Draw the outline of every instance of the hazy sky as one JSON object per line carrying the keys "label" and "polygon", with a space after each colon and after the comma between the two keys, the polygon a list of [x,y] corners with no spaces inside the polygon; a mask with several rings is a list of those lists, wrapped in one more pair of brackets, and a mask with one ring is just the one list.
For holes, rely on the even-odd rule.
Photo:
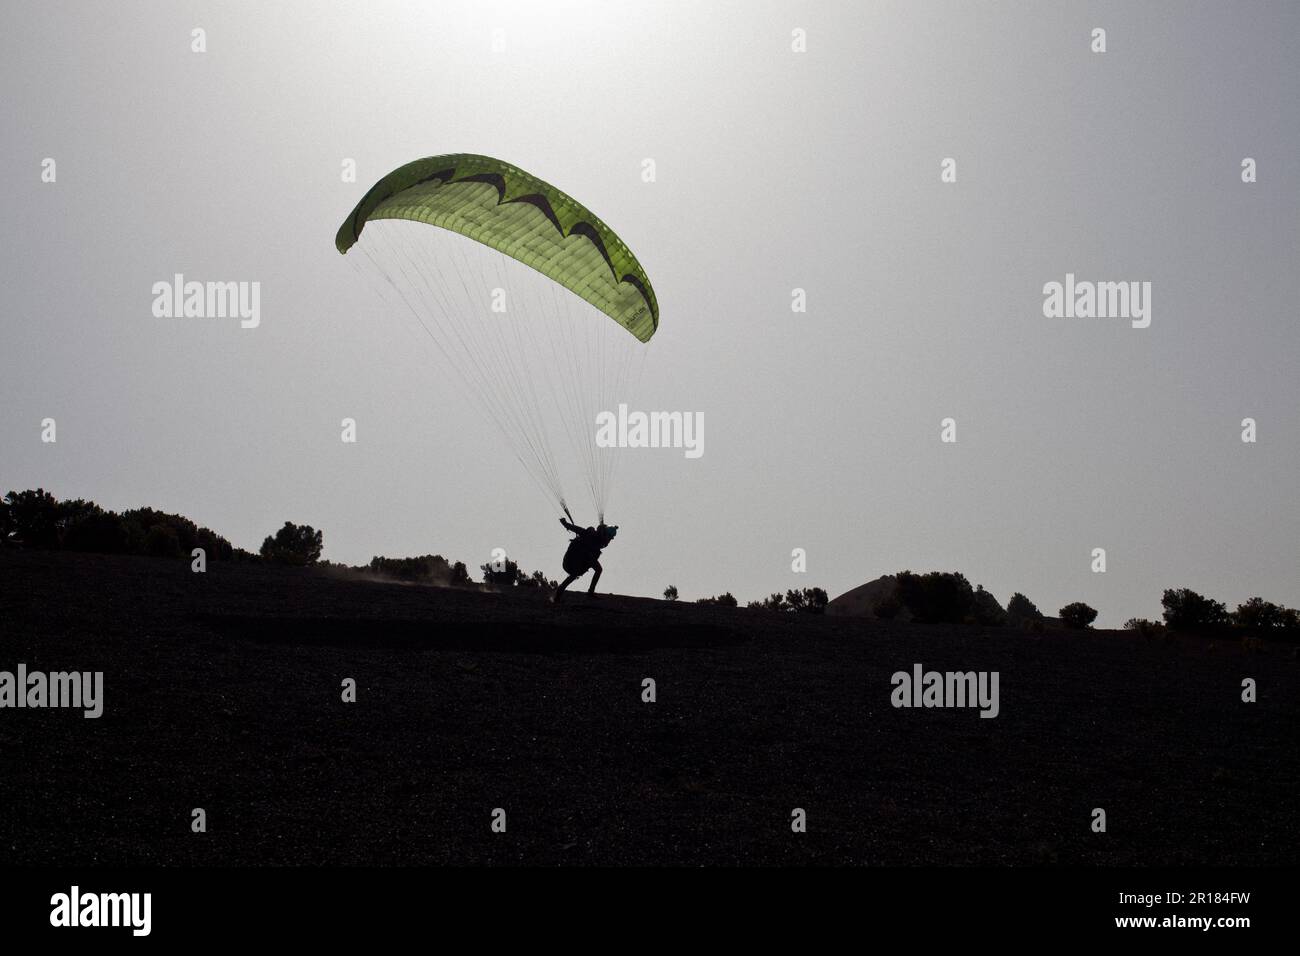
{"label": "hazy sky", "polygon": [[[705,455],[637,449],[623,458],[611,516],[623,529],[606,556],[602,589],[654,595],[675,583],[685,599],[730,590],[742,600],[813,584],[833,594],[899,568],[960,570],[1003,600],[1020,589],[1049,613],[1076,599],[1099,608],[1101,626],[1158,614],[1162,588],[1188,586],[1234,604],[1252,595],[1300,604],[1298,293],[1300,289],[1300,5],[1293,3],[405,3],[10,3],[0,44],[0,195],[9,219],[0,361],[0,486],[181,512],[251,550],[286,519],[323,528],[329,560],[438,552],[477,567],[495,546],[558,577],[566,536],[499,436],[432,376],[431,366],[332,244],[339,223],[373,180],[414,157],[465,150],[507,158],[579,197],[626,239],[653,280],[662,312],[636,400],[641,407],[704,413]],[[154,318],[151,285],[178,272],[193,280],[260,281],[262,324]],[[1042,286],[1070,272],[1082,280],[1152,282],[1152,321],[1044,318]],[[340,443],[339,420],[357,418],[361,441]],[[957,444],[940,443],[942,418],[957,420]],[[1258,183],[1241,183],[1242,158],[1257,160]],[[40,442],[44,417],[57,419],[58,443]],[[808,573],[790,572],[794,547],[807,549]],[[1258,420],[1258,442],[1241,442],[1242,418]],[[1107,30],[1107,53],[1090,52],[1092,28]],[[957,160],[957,183],[939,182],[944,157]],[[207,53],[190,52],[193,28],[207,30]],[[1107,573],[1089,570],[1095,547],[1107,549]],[[357,160],[357,183],[340,181],[344,158]],[[793,288],[806,289],[807,313],[791,312]],[[44,158],[57,160],[57,182],[40,181]],[[807,52],[791,51],[794,29],[806,30]],[[643,159],[655,160],[657,181],[642,182]]]}

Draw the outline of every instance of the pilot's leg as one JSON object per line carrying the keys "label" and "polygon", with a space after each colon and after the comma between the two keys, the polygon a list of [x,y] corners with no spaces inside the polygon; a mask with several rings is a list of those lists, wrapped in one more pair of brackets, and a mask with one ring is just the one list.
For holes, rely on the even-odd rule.
{"label": "pilot's leg", "polygon": [[562,600],[561,596],[565,590],[579,575],[570,574],[559,586],[553,597],[554,602],[558,602]]}
{"label": "pilot's leg", "polygon": [[588,590],[589,594],[594,592],[603,569],[598,561],[593,563],[594,575]]}

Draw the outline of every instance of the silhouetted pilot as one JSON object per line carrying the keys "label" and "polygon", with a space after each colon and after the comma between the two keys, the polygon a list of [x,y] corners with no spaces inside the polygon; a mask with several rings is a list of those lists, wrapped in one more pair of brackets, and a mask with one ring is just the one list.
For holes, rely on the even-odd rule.
{"label": "silhouetted pilot", "polygon": [[568,576],[558,588],[554,600],[560,601],[565,590],[573,581],[589,570],[594,570],[594,575],[587,593],[593,593],[603,570],[597,559],[615,536],[618,530],[617,526],[607,526],[602,523],[595,528],[582,528],[561,517],[560,524],[575,535],[571,541],[563,559],[563,567]]}

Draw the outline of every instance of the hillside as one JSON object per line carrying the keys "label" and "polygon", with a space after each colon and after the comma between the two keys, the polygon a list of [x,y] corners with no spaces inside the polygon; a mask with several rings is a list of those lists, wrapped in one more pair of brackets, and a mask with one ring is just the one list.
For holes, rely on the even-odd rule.
{"label": "hillside", "polygon": [[[884,575],[841,594],[828,602],[825,613],[834,616],[859,617],[873,617],[876,606],[883,600],[897,595],[897,578],[893,575]],[[895,618],[898,622],[906,622],[912,616],[906,608],[900,608]]]}
{"label": "hillside", "polygon": [[[0,858],[11,864],[767,863],[772,864],[1267,864],[1294,861],[1300,676],[1295,654],[1109,632],[1028,634],[1013,630],[927,627],[870,619],[800,616],[602,595],[558,608],[529,597],[351,580],[323,571],[212,562],[206,575],[191,575],[186,562],[64,553],[0,553],[0,669],[103,670],[106,713],[95,721],[69,711],[1,709]],[[988,670],[1000,673],[1000,715],[984,720],[972,709],[895,709],[890,674],[916,664],[943,670]],[[1108,811],[1108,833],[1090,833],[1089,814],[1098,805]],[[508,833],[492,834],[488,815],[498,806],[508,811]],[[792,834],[788,821],[795,806],[808,811],[808,833]],[[1240,702],[1240,681],[1258,680],[1259,703]],[[207,810],[208,833],[189,832],[193,807]],[[358,703],[340,703],[340,682],[356,678]],[[642,679],[657,681],[657,703],[641,702]]]}

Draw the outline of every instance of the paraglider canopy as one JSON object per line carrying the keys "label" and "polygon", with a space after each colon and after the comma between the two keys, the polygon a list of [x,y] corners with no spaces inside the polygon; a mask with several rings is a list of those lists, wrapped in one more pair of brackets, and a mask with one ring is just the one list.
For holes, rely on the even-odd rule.
{"label": "paraglider canopy", "polygon": [[[648,276],[625,242],[584,205],[548,183],[504,161],[476,154],[457,153],[422,158],[391,171],[368,190],[337,230],[335,245],[341,254],[357,247],[384,282],[379,289],[392,305],[410,314],[464,384],[479,410],[500,428],[514,453],[545,493],[565,509],[563,471],[572,462],[583,474],[597,512],[603,520],[618,450],[596,446],[594,427],[599,415],[626,401],[639,376],[645,347],[659,327],[659,307]],[[556,455],[555,436],[567,437],[572,455]]]}
{"label": "paraglider canopy", "polygon": [[406,164],[379,180],[358,203],[336,234],[336,247],[343,254],[358,240],[368,220],[408,219],[455,231],[525,263],[579,295],[627,329],[642,342],[647,342],[658,328],[658,307],[648,276],[622,240],[587,208],[555,187],[503,161],[480,155],[463,153],[429,157]]}

